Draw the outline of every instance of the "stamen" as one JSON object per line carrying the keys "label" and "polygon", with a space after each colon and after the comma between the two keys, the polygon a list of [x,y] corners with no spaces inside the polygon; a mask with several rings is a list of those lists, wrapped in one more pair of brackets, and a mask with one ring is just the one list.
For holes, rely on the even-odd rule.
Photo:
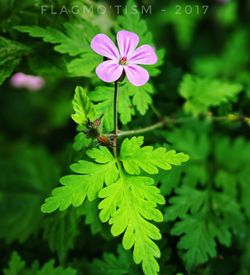
{"label": "stamen", "polygon": [[119,65],[126,65],[127,61],[127,58],[125,57],[123,57],[121,58],[119,63],[121,64]]}

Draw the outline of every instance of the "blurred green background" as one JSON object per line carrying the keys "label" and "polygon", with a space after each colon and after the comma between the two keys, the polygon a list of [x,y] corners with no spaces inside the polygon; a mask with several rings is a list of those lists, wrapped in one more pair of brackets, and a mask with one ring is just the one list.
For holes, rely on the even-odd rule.
{"label": "blurred green background", "polygon": [[[76,132],[75,125],[71,119],[72,109],[71,103],[74,93],[75,86],[80,85],[92,90],[99,82],[94,72],[95,63],[82,52],[81,41],[88,44],[95,33],[102,32],[108,33],[117,27],[117,18],[126,6],[126,1],[109,1],[103,2],[59,0],[55,1],[37,0],[0,0],[0,193],[0,261],[1,269],[6,267],[13,251],[18,251],[29,267],[36,259],[41,265],[54,258],[56,265],[69,266],[76,268],[79,274],[140,274],[139,269],[134,265],[130,254],[124,254],[118,269],[112,269],[112,260],[93,260],[102,256],[106,252],[115,253],[119,242],[111,237],[107,225],[102,225],[98,220],[98,214],[93,205],[88,205],[83,209],[72,209],[64,213],[45,215],[40,212],[40,205],[58,183],[59,178],[69,172],[69,165],[83,156],[83,150],[77,151],[72,146]],[[175,149],[184,151],[191,156],[191,163],[187,170],[187,177],[182,182],[176,172],[165,175],[164,179],[158,179],[166,197],[170,197],[174,188],[187,182],[191,186],[195,186],[192,182],[206,181],[207,173],[215,174],[217,170],[230,172],[220,174],[224,183],[215,187],[232,195],[225,185],[230,183],[236,191],[233,195],[238,202],[241,213],[232,222],[237,224],[232,242],[228,248],[218,246],[218,256],[195,269],[195,274],[250,274],[250,240],[248,236],[250,211],[250,189],[249,166],[250,160],[249,127],[244,119],[222,122],[207,118],[202,114],[186,113],[183,107],[185,99],[180,93],[180,84],[185,73],[242,85],[241,91],[232,102],[225,102],[206,108],[216,116],[224,116],[235,113],[244,118],[250,116],[249,32],[250,8],[250,1],[215,1],[137,1],[137,5],[153,37],[154,44],[157,49],[164,49],[165,54],[152,78],[154,90],[153,99],[154,105],[162,115],[174,118],[183,117],[193,117],[191,123],[172,125],[168,129],[159,131],[146,136],[147,143],[163,143],[169,140]],[[186,268],[176,247],[178,241],[177,237],[170,237],[169,223],[163,224],[162,231],[165,238],[162,244],[161,274],[176,274],[176,272],[186,272]],[[45,28],[52,28],[69,36],[70,50],[60,48],[60,43],[43,40],[41,35],[29,35],[16,26],[41,26],[40,33]],[[11,85],[10,77],[17,72],[43,77],[46,85],[36,92],[25,88],[16,88]],[[145,102],[143,111],[136,111],[132,123],[125,125],[124,129],[143,127],[158,120]],[[242,201],[237,196],[238,182],[244,182],[242,189],[246,197]],[[208,163],[212,164],[211,172],[203,171]],[[70,271],[60,270],[58,274],[71,274]],[[34,267],[30,274],[36,274],[38,267]],[[4,271],[8,274],[22,274],[17,272]],[[75,24],[82,27],[72,30]],[[151,101],[151,93],[145,100]],[[45,274],[55,274],[45,270]],[[142,26],[138,24],[138,33]]]}

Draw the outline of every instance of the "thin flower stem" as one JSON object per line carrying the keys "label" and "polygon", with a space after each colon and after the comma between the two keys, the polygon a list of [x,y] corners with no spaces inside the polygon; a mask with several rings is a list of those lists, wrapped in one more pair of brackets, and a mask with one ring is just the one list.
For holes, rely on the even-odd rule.
{"label": "thin flower stem", "polygon": [[[120,131],[119,133],[118,129],[114,134],[110,134],[107,136],[113,137],[116,145],[117,139],[119,137],[134,135],[149,132],[159,128],[167,127],[169,125],[174,124],[178,124],[195,121],[199,118],[195,117],[182,117],[178,118],[166,117],[162,117],[161,121],[146,127],[138,129],[125,131]],[[226,121],[230,122],[237,121],[246,122],[250,119],[249,118],[245,116],[237,116],[239,115],[232,114],[225,116],[213,116],[209,113],[208,115],[203,118],[209,118],[213,121]]]}
{"label": "thin flower stem", "polygon": [[117,140],[119,132],[118,123],[118,81],[115,81],[114,84],[114,124],[113,141],[113,151],[116,158],[117,156]]}
{"label": "thin flower stem", "polygon": [[143,128],[135,130],[123,131],[119,132],[118,136],[120,137],[122,136],[126,136],[130,135],[139,134],[151,131],[164,126],[164,122],[160,122],[156,123],[150,126]]}

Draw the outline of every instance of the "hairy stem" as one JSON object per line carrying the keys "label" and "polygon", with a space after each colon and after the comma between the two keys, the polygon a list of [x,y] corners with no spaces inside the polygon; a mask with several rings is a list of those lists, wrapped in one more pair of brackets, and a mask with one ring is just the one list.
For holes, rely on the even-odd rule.
{"label": "hairy stem", "polygon": [[119,138],[121,136],[126,136],[130,135],[139,134],[151,131],[164,126],[164,122],[159,122],[157,123],[156,123],[147,127],[139,129],[126,131],[122,131],[118,134]]}
{"label": "hairy stem", "polygon": [[117,156],[117,140],[119,132],[118,123],[118,81],[115,81],[114,84],[114,123],[113,140],[113,151],[116,158]]}

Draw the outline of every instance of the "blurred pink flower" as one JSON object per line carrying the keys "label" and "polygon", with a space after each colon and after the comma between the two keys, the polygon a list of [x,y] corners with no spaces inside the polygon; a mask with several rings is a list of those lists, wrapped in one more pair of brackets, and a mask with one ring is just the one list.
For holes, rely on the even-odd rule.
{"label": "blurred pink flower", "polygon": [[40,90],[44,87],[45,83],[44,79],[42,77],[30,75],[27,75],[21,72],[20,72],[13,74],[10,80],[10,82],[13,87],[20,88],[26,88],[31,91],[36,91]]}
{"label": "blurred pink flower", "polygon": [[124,71],[128,79],[133,85],[138,86],[144,85],[149,79],[149,75],[147,71],[142,67],[137,65],[151,65],[157,63],[157,57],[154,49],[149,45],[142,45],[136,49],[139,42],[139,38],[137,34],[124,30],[122,30],[117,33],[117,37],[118,49],[110,38],[104,34],[98,34],[92,39],[91,44],[91,48],[98,54],[109,59],[98,65],[96,69],[96,73],[100,79],[106,82],[113,82],[118,80],[121,76]]}

